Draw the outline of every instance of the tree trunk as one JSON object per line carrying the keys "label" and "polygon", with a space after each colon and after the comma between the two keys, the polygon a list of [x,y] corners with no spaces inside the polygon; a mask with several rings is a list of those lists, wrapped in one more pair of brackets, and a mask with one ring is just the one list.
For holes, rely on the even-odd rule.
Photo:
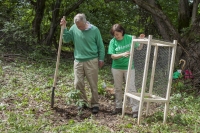
{"label": "tree trunk", "polygon": [[40,42],[41,39],[40,34],[40,26],[44,15],[45,5],[46,0],[38,0],[35,2],[34,2],[31,0],[30,1],[33,6],[34,6],[35,10],[35,15],[34,19],[32,23],[33,30],[33,34],[37,37],[38,42]]}
{"label": "tree trunk", "polygon": [[143,1],[139,0],[133,0],[133,2],[134,2],[139,6],[144,9],[148,11],[152,14],[152,16],[158,17],[160,20],[161,22],[162,20],[163,24],[165,24],[169,32],[169,35],[171,35],[170,38],[172,40],[178,40],[180,43],[181,38],[175,27],[174,27],[166,15],[164,14],[162,10],[161,10],[157,7],[146,2],[142,0]]}
{"label": "tree trunk", "polygon": [[179,0],[179,5],[178,20],[178,30],[180,34],[182,32],[180,31],[184,28],[188,27],[190,22],[189,6],[189,1],[187,0]]}
{"label": "tree trunk", "polygon": [[191,21],[192,26],[193,24],[196,19],[196,18],[198,11],[198,5],[200,2],[200,0],[194,0],[193,3],[192,17],[192,23]]}
{"label": "tree trunk", "polygon": [[50,46],[52,43],[53,36],[55,32],[58,25],[58,18],[62,18],[59,16],[59,10],[58,9],[60,8],[61,2],[63,0],[57,0],[54,6],[54,9],[52,13],[52,18],[49,33],[48,31],[48,35],[44,43],[46,45]]}
{"label": "tree trunk", "polygon": [[[159,30],[161,35],[162,36],[164,40],[170,41],[171,40],[168,32],[169,32],[167,27],[166,26],[164,22],[163,24],[162,18],[161,20],[158,16],[152,15],[153,18],[155,23]],[[161,9],[160,6],[161,5],[156,5],[155,0],[149,0],[149,4],[158,8]]]}

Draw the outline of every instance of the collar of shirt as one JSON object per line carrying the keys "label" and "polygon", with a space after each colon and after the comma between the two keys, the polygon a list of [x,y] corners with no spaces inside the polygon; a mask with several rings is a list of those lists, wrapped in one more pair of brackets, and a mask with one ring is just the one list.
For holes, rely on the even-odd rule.
{"label": "collar of shirt", "polygon": [[91,29],[93,25],[89,23],[91,22],[87,21],[87,23],[88,27],[84,30],[88,30]]}

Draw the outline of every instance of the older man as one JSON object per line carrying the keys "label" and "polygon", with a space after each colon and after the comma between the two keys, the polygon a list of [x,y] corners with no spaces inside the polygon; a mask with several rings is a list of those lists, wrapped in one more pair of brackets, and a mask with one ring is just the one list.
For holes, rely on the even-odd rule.
{"label": "older man", "polygon": [[[86,19],[86,18],[85,14],[79,13],[74,18],[74,23],[69,30],[67,30],[66,25],[66,20],[62,18],[60,24],[60,25],[65,27],[63,35],[63,40],[64,42],[68,42],[73,41],[75,47],[74,50],[74,58],[75,56],[74,65],[74,73],[75,77],[74,84],[76,89],[80,90],[81,94],[81,99],[83,99],[85,103],[89,103],[88,102],[87,97],[85,91],[84,77],[86,77],[89,83],[92,95],[90,103],[92,109],[92,113],[98,113],[99,109],[98,96],[98,84],[97,86],[98,78],[98,69],[102,67],[104,64],[105,49],[99,29],[95,26],[89,23]],[[86,104],[85,105],[79,108],[79,109],[83,109],[88,108]]]}

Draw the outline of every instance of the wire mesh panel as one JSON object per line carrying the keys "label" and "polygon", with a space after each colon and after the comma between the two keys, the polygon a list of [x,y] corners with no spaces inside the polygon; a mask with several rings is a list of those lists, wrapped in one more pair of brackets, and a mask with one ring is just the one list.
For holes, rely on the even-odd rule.
{"label": "wire mesh panel", "polygon": [[[152,102],[160,102],[165,103],[164,114],[163,123],[165,123],[166,122],[167,114],[169,106],[170,94],[172,78],[173,74],[173,70],[175,58],[177,42],[175,39],[173,43],[158,40],[154,40],[150,34],[148,38],[149,39],[135,39],[135,37],[133,37],[133,42],[131,48],[131,52],[128,69],[125,91],[123,104],[122,117],[124,116],[125,110],[126,101],[127,97],[129,97],[135,99],[139,101],[138,122],[139,125],[142,114],[143,103],[147,101],[146,114],[148,114],[149,107],[149,103]],[[130,74],[132,66],[132,65],[133,60],[134,61],[135,71],[135,86],[139,93],[129,93],[127,88],[129,87],[130,79]],[[134,50],[134,44],[135,42],[144,43],[143,49],[141,50]]]}
{"label": "wire mesh panel", "polygon": [[[154,76],[154,80],[153,85],[152,94],[163,97],[164,96],[166,96],[167,88],[169,73],[169,67],[171,59],[171,47],[159,47],[158,49],[156,65]],[[144,45],[142,50],[135,50],[134,53],[134,57],[133,57],[135,68],[135,83],[136,87],[139,92],[141,91],[142,83],[143,78],[145,61],[146,57],[147,45]],[[150,87],[150,81],[152,73],[152,67],[154,55],[155,48],[156,47],[151,45],[151,50],[149,63],[147,79],[145,92],[148,92]]]}

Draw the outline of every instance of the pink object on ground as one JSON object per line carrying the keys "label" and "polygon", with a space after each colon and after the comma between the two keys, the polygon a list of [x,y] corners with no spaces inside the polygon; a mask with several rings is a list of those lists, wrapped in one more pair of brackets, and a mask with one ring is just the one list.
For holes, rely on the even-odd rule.
{"label": "pink object on ground", "polygon": [[185,77],[184,75],[185,79],[189,79],[193,78],[193,76],[191,70],[187,69],[186,71],[185,69],[185,75],[184,73]]}

